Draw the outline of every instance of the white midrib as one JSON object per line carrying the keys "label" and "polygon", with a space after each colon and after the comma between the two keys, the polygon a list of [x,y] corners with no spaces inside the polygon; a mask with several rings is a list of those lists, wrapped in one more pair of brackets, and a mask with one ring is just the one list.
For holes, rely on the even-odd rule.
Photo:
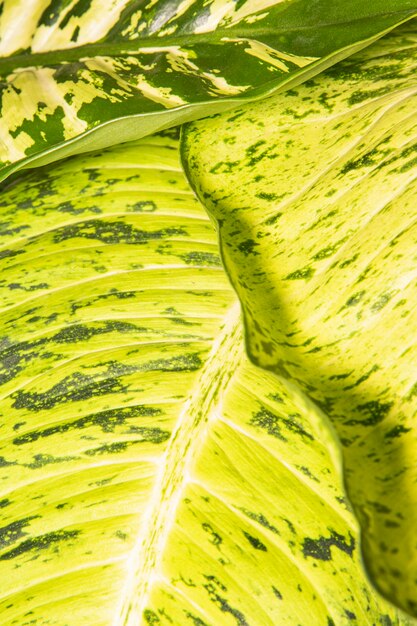
{"label": "white midrib", "polygon": [[177,423],[164,455],[151,497],[140,528],[138,538],[127,565],[126,580],[112,626],[143,626],[143,613],[147,606],[152,587],[152,582],[158,575],[169,536],[175,522],[176,512],[187,484],[190,479],[192,467],[206,439],[207,432],[212,422],[216,420],[224,393],[242,357],[243,351],[242,325],[240,318],[240,306],[236,301],[227,312],[219,335],[214,342],[205,364],[196,380],[188,398],[178,418]]}

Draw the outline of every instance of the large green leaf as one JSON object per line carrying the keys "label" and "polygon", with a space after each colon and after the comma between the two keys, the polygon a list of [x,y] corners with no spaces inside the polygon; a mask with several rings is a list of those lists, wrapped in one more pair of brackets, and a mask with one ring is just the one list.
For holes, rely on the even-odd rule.
{"label": "large green leaf", "polygon": [[417,39],[413,22],[296,90],[189,127],[185,137],[185,157],[194,186],[219,223],[223,254],[230,275],[243,303],[249,351],[254,362],[294,380],[331,419],[343,445],[347,489],[363,530],[363,550],[369,572],[381,592],[410,613],[417,614],[417,548],[416,381],[415,364],[417,344],[416,271],[417,80]]}
{"label": "large green leaf", "polygon": [[217,236],[206,214],[193,195],[180,168],[176,140],[157,135],[131,145],[71,160],[21,176],[3,192],[1,203],[1,329],[0,572],[1,586],[0,619],[2,626],[131,626],[140,624],[158,626],[341,626],[349,624],[389,626],[406,623],[370,591],[359,563],[356,524],[346,505],[333,458],[338,453],[315,408],[283,381],[249,363],[242,342],[239,309],[217,254]]}
{"label": "large green leaf", "polygon": [[242,99],[252,99],[299,82],[366,45],[396,25],[417,14],[417,0],[375,0],[371,4],[358,0],[238,0],[30,0],[3,0],[0,4],[0,166],[2,178],[23,166],[46,163],[64,156],[138,138],[164,128],[234,106]]}

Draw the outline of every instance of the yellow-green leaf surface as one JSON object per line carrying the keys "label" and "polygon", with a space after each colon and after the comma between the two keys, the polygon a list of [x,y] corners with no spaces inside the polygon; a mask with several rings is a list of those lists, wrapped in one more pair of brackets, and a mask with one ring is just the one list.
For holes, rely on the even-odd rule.
{"label": "yellow-green leaf surface", "polygon": [[371,4],[358,0],[238,0],[3,0],[0,4],[0,162],[1,178],[28,164],[44,164],[67,155],[103,147],[141,137],[164,128],[234,106],[239,100],[254,98],[301,81],[369,43],[398,24],[417,14],[417,0],[375,0]]}
{"label": "yellow-green leaf surface", "polygon": [[243,348],[239,308],[217,253],[217,237],[211,222],[186,182],[180,166],[176,139],[155,136],[127,146],[69,160],[58,165],[22,175],[4,190],[1,201],[0,429],[0,623],[4,626],[322,626],[392,626],[406,623],[370,591],[360,566],[356,524],[346,505],[332,456],[337,455],[331,435],[323,428],[312,405],[275,376],[250,364]]}
{"label": "yellow-green leaf surface", "polygon": [[331,419],[342,443],[348,492],[363,529],[363,550],[369,572],[380,591],[411,614],[417,614],[417,500],[416,351],[417,341],[416,202],[417,148],[417,38],[413,22],[383,40],[293,91],[190,126],[185,139],[185,157],[195,188],[219,222],[225,263],[244,306],[248,347],[254,361],[295,381]]}

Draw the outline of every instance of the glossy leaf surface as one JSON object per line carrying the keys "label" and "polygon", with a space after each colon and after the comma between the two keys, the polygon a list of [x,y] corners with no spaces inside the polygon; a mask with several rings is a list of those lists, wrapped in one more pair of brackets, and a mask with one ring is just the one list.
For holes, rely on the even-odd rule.
{"label": "glossy leaf surface", "polygon": [[0,619],[2,626],[80,626],[176,625],[181,626],[295,626],[322,626],[406,624],[370,591],[359,565],[356,524],[346,505],[331,455],[336,453],[331,434],[321,427],[316,409],[282,380],[249,364],[242,342],[239,308],[217,253],[217,238],[211,222],[189,188],[180,167],[176,140],[156,135],[135,144],[71,160],[21,176],[4,191],[1,200],[0,410],[1,414],[0,469]]}
{"label": "glossy leaf surface", "polygon": [[209,0],[30,0],[2,0],[0,21],[0,160],[2,178],[21,167],[49,162],[70,154],[91,150],[141,137],[164,128],[234,106],[239,100],[258,97],[301,81],[365,45],[399,23],[417,14],[417,0],[375,0],[372,4],[358,0],[274,0]]}
{"label": "glossy leaf surface", "polygon": [[219,223],[223,258],[244,307],[248,348],[253,361],[296,382],[330,418],[344,449],[346,485],[363,530],[363,553],[373,581],[385,595],[411,614],[417,614],[417,547],[416,388],[415,365],[417,344],[416,271],[417,79],[417,39],[414,22],[293,91],[190,126],[185,137],[185,161],[195,188]]}

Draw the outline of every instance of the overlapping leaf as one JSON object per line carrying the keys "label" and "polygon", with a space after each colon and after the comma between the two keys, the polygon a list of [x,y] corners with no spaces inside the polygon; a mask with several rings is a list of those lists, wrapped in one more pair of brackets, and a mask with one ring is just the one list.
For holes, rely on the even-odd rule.
{"label": "overlapping leaf", "polygon": [[142,137],[157,130],[234,106],[239,99],[250,99],[299,82],[368,43],[397,24],[417,14],[417,0],[376,0],[371,4],[359,0],[324,0],[313,3],[309,0],[157,0],[30,0],[2,0],[0,22],[0,162],[2,178],[24,165],[45,163],[67,155]]}
{"label": "overlapping leaf", "polygon": [[356,524],[347,509],[329,451],[335,450],[329,433],[319,427],[315,409],[282,381],[250,364],[243,349],[238,306],[218,257],[216,235],[206,213],[194,198],[179,167],[176,141],[167,137],[152,137],[135,144],[84,157],[22,176],[3,193],[0,206],[1,224],[0,406],[1,418],[0,463],[0,619],[2,626],[156,625],[195,626],[294,626],[373,625],[406,624],[371,593],[359,566]]}
{"label": "overlapping leaf", "polygon": [[343,446],[348,490],[363,529],[363,549],[369,571],[378,588],[394,602],[412,614],[417,614],[417,545],[416,388],[415,365],[417,339],[416,270],[417,79],[417,39],[413,23],[295,90],[190,127],[186,136],[185,151],[190,175],[202,199],[219,221],[225,263],[244,305],[249,349],[255,362],[295,380],[331,418]]}

